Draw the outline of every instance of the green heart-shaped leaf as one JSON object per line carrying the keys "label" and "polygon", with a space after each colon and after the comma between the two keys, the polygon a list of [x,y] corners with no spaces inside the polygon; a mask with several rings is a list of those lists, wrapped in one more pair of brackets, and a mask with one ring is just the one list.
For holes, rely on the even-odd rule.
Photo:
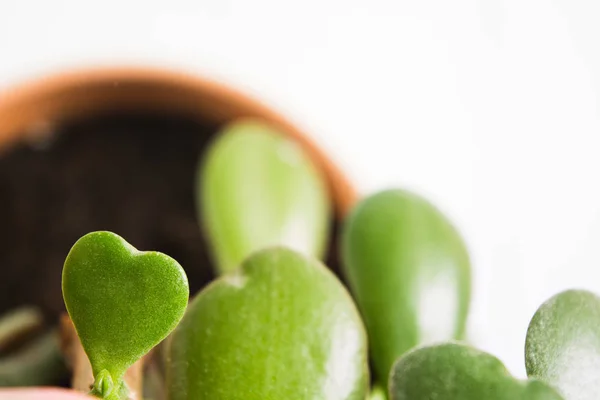
{"label": "green heart-shaped leaf", "polygon": [[600,298],[593,293],[583,290],[568,290],[554,296],[541,305],[533,317],[528,328],[525,351],[526,367],[528,376],[538,378],[555,386],[567,400],[580,400],[597,399],[600,395]]}
{"label": "green heart-shaped leaf", "polygon": [[184,314],[189,294],[188,282],[184,270],[175,260],[162,253],[138,251],[115,233],[101,231],[89,233],[78,240],[69,252],[64,265],[62,279],[62,289],[66,307],[91,364],[96,381],[95,391],[107,398],[119,398],[121,379],[128,367],[159,343],[173,330]]}
{"label": "green heart-shaped leaf", "polygon": [[502,363],[494,356],[461,343],[444,343],[414,349],[402,356],[394,365],[390,379],[390,400],[397,400],[561,400],[561,396],[548,386],[540,381],[521,381],[512,377]]}
{"label": "green heart-shaped leaf", "polygon": [[205,157],[199,165],[197,179],[197,208],[200,215],[218,272],[223,273],[238,267],[242,261],[253,252],[270,246],[281,245],[294,249],[306,255],[321,258],[328,239],[330,208],[326,184],[310,158],[301,146],[272,127],[258,121],[242,120],[226,127],[211,145]]}
{"label": "green heart-shaped leaf", "polygon": [[418,345],[454,339],[463,340],[465,332],[470,299],[471,281],[469,257],[463,241],[456,229],[436,207],[424,198],[405,190],[393,189],[380,192],[363,199],[352,211],[344,223],[341,243],[343,270],[362,313],[369,336],[371,354],[376,379],[386,388],[390,369],[397,358],[410,349]]}
{"label": "green heart-shaped leaf", "polygon": [[365,400],[369,382],[366,335],[357,310],[349,294],[336,277],[321,263],[286,248],[270,248],[253,254],[242,264],[241,268],[216,280],[203,290],[191,301],[185,316],[169,340],[170,346],[167,380],[171,400],[209,399],[214,400]]}

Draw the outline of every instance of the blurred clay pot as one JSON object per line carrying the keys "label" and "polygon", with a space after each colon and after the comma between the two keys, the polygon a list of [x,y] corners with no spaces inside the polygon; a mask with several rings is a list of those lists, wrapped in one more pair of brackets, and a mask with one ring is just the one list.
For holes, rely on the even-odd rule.
{"label": "blurred clay pot", "polygon": [[92,400],[96,398],[70,390],[54,388],[16,388],[14,389],[10,389],[0,390],[0,397],[4,400],[42,400],[40,399],[49,400]]}
{"label": "blurred clay pot", "polygon": [[[0,91],[0,155],[21,141],[28,140],[30,135],[43,133],[46,126],[59,126],[64,122],[105,112],[118,111],[173,112],[194,119],[220,125],[245,117],[262,119],[270,123],[305,147],[323,173],[329,185],[332,201],[338,219],[346,214],[357,198],[354,188],[331,161],[307,136],[285,118],[261,103],[229,87],[211,80],[174,71],[143,68],[106,68],[74,71],[50,76],[21,84]],[[12,400],[54,399],[73,400],[89,398],[71,391],[53,388],[17,388],[0,390],[0,398]]]}
{"label": "blurred clay pot", "polygon": [[263,104],[227,86],[205,78],[172,71],[142,68],[107,68],[75,71],[43,78],[0,91],[0,150],[21,139],[23,135],[49,122],[55,125],[70,119],[112,110],[128,111],[171,111],[185,114],[204,121],[221,124],[243,117],[255,117],[271,123],[306,147],[327,178],[335,207],[339,215],[344,215],[357,196],[353,187],[338,169],[308,137],[285,118]]}

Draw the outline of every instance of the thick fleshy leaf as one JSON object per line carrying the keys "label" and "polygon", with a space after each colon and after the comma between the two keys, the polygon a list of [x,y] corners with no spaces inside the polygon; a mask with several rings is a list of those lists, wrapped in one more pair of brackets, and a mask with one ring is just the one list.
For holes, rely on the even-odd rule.
{"label": "thick fleshy leaf", "polygon": [[397,358],[405,352],[417,345],[453,339],[464,339],[470,296],[471,282],[469,258],[464,243],[457,231],[443,214],[424,198],[405,190],[386,190],[362,200],[354,209],[345,222],[342,231],[342,243],[343,271],[360,308],[369,334],[370,348],[376,379],[386,387],[390,369]]}
{"label": "thick fleshy leaf", "polygon": [[394,365],[390,379],[390,400],[527,400],[562,400],[555,390],[540,381],[521,381],[512,377],[501,362],[494,356],[461,343],[443,343],[414,349],[403,356]]}
{"label": "thick fleshy leaf", "polygon": [[189,294],[188,282],[184,270],[175,260],[164,254],[156,252],[140,252],[115,233],[101,231],[87,234],[77,241],[68,254],[63,268],[62,287],[66,307],[87,355],[90,360],[96,381],[96,391],[119,393],[121,379],[127,368],[160,342],[173,330],[184,314]]}
{"label": "thick fleshy leaf", "polygon": [[167,373],[167,383],[171,400],[209,399],[214,400],[365,400],[369,384],[366,335],[357,310],[349,294],[336,277],[321,263],[286,248],[278,247],[258,251],[245,260],[240,269],[221,277],[208,286],[191,301],[185,316],[169,339],[170,357]]}
{"label": "thick fleshy leaf", "polygon": [[527,374],[554,385],[567,400],[597,400],[600,395],[600,297],[586,290],[568,290],[554,296],[541,305],[531,320],[527,334],[525,353]]}
{"label": "thick fleshy leaf", "polygon": [[283,245],[310,256],[321,258],[324,252],[329,229],[330,207],[325,182],[308,156],[299,145],[273,128],[258,121],[242,120],[226,127],[209,148],[198,169],[196,191],[197,207],[218,272],[222,273],[238,267],[243,259],[255,251],[274,245]]}

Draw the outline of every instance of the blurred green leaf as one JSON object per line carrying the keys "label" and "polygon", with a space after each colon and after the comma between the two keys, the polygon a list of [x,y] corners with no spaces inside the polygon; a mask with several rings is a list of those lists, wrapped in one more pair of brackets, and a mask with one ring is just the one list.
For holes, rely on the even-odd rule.
{"label": "blurred green leaf", "polygon": [[282,245],[318,259],[323,256],[328,238],[330,213],[330,206],[325,182],[301,146],[269,125],[254,120],[244,120],[227,126],[210,146],[198,169],[196,189],[197,208],[219,273],[227,272],[239,266],[243,259],[255,251],[274,245]]}

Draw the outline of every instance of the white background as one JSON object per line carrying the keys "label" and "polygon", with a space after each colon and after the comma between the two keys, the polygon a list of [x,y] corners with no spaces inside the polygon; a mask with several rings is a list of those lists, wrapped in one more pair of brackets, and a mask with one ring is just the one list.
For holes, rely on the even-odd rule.
{"label": "white background", "polygon": [[476,276],[470,336],[479,346],[498,355],[517,376],[524,376],[523,346],[527,322],[539,304],[558,290],[574,286],[600,290],[600,114],[598,98],[600,90],[600,11],[592,1],[576,0],[303,0],[204,0],[159,2],[106,0],[101,2],[0,0],[0,87],[33,76],[75,66],[122,63],[139,63],[180,68],[226,81],[272,104],[314,135],[365,193],[394,185],[419,190],[439,205],[455,222],[465,236],[472,253]]}

